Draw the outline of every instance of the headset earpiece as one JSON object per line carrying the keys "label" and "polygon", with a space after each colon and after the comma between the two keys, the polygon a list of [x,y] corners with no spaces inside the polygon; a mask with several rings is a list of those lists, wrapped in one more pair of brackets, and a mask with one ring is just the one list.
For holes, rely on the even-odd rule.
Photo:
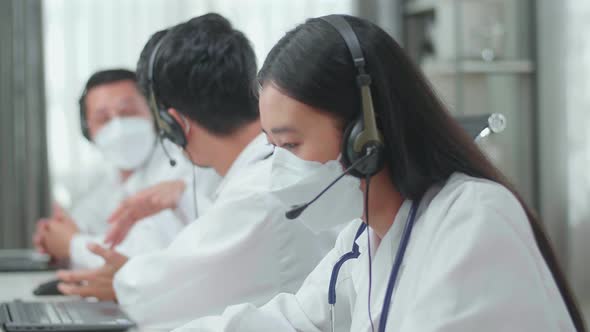
{"label": "headset earpiece", "polygon": [[187,140],[184,129],[182,127],[165,109],[159,109],[158,111],[159,115],[158,119],[160,120],[159,127],[159,132],[162,137],[167,139],[176,144],[184,149],[187,144]]}
{"label": "headset earpiece", "polygon": [[342,162],[344,167],[348,168],[361,158],[371,154],[371,156],[364,161],[358,164],[350,174],[362,178],[374,175],[382,169],[384,165],[384,141],[377,127],[370,86],[371,82],[371,78],[365,69],[365,59],[357,36],[351,26],[342,16],[336,15],[328,15],[320,18],[331,25],[341,36],[345,42],[350,52],[355,66],[358,72],[356,82],[359,88],[361,103],[361,115],[347,126],[343,136],[342,151]]}
{"label": "headset earpiece", "polygon": [[188,142],[182,126],[169,114],[166,108],[157,101],[154,88],[155,84],[154,70],[155,62],[156,62],[159,49],[166,38],[164,35],[157,43],[152,52],[148,65],[149,105],[150,103],[150,109],[154,117],[158,132],[161,137],[169,140],[184,149]]}
{"label": "headset earpiece", "polygon": [[[352,164],[351,159],[355,159],[356,155],[353,149],[354,144],[354,140],[351,140],[351,137],[354,137],[360,131],[362,131],[362,126],[360,120],[355,120],[349,123],[345,129],[343,136],[342,142],[341,153],[341,163],[344,169],[348,169]],[[355,168],[348,173],[351,175],[358,177],[362,177],[362,173],[358,172]],[[351,134],[354,130],[355,134]]]}
{"label": "headset earpiece", "polygon": [[342,149],[341,162],[344,168],[348,168],[357,160],[358,160],[367,154],[367,148],[373,148],[373,157],[369,158],[350,171],[350,174],[356,177],[364,178],[368,175],[374,175],[382,168],[384,161],[383,159],[382,144],[370,144],[365,146],[358,151],[355,150],[354,146],[357,145],[358,140],[363,130],[362,120],[360,118],[348,124],[344,132],[342,143]]}

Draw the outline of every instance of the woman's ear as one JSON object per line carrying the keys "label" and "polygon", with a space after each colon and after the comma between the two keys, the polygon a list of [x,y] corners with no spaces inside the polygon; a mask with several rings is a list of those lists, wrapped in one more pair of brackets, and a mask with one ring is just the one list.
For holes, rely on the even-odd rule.
{"label": "woman's ear", "polygon": [[190,122],[182,115],[176,110],[173,108],[169,108],[167,111],[181,126],[183,130],[185,135],[188,136],[189,132],[190,132],[191,126]]}

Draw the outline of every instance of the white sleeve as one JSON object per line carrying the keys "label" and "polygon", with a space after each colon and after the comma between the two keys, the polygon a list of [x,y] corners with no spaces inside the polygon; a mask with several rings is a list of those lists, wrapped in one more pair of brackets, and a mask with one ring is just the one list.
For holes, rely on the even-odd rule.
{"label": "white sleeve", "polygon": [[259,308],[252,304],[243,304],[228,307],[221,316],[211,316],[198,319],[172,331],[175,332],[244,332],[248,331],[257,332],[274,332],[278,331],[285,332],[293,332],[297,331],[284,316],[278,315],[276,311]]}
{"label": "white sleeve", "polygon": [[[184,228],[168,248],[146,255],[141,255],[129,260],[115,276],[114,287],[120,304],[131,317],[142,324],[153,327],[166,328],[179,326],[197,317],[221,313],[228,304],[247,302],[253,302],[259,305],[265,302],[278,292],[279,286],[277,280],[279,261],[275,246],[279,240],[273,234],[274,219],[265,198],[258,195],[251,195],[217,204],[210,208],[206,214]],[[240,282],[235,282],[238,275]]]}
{"label": "white sleeve", "polygon": [[[408,308],[398,331],[408,332],[471,331],[489,332],[496,331],[574,331],[573,327],[567,321],[559,323],[559,316],[563,317],[563,303],[559,295],[555,296],[555,285],[540,254],[523,210],[517,200],[506,190],[502,188],[485,197],[478,192],[466,192],[459,196],[439,223],[439,228],[433,237],[423,263],[426,268],[420,277],[413,307]],[[394,331],[390,324],[387,330]]]}
{"label": "white sleeve", "polygon": [[195,169],[195,174],[196,198],[194,193],[193,178],[192,171],[182,179],[185,184],[185,190],[177,203],[177,207],[174,211],[175,215],[186,224],[195,220],[201,215],[205,214],[207,210],[212,204],[215,193],[222,178],[212,169],[201,168],[194,165]]}
{"label": "white sleeve", "polygon": [[[128,257],[132,257],[165,248],[180,231],[184,225],[173,215],[170,210],[165,210],[152,216],[143,219],[132,227],[125,239],[115,250]],[[105,234],[97,235],[87,235],[78,233],[74,236],[70,244],[70,259],[71,267],[75,269],[84,269],[97,268],[103,265],[104,261],[101,257],[91,252],[86,246],[91,243],[103,244],[104,240]]]}
{"label": "white sleeve", "polygon": [[179,233],[183,229],[184,225],[170,210],[165,210],[141,220],[133,226],[125,239],[120,245],[116,247],[116,250],[128,257],[134,257],[143,254],[166,248]]}
{"label": "white sleeve", "polygon": [[104,264],[104,260],[90,251],[87,247],[88,244],[93,243],[102,243],[103,236],[87,235],[79,233],[72,238],[70,245],[70,264],[72,269],[83,269],[98,268]]}
{"label": "white sleeve", "polygon": [[107,220],[119,205],[123,198],[122,192],[115,187],[109,186],[104,186],[96,188],[82,199],[77,202],[69,212],[70,216],[76,223],[81,233],[95,235],[104,233],[108,228]]}
{"label": "white sleeve", "polygon": [[192,184],[192,181],[188,181],[187,179],[182,179],[185,184],[185,189],[177,203],[177,207],[173,211],[176,217],[180,220],[185,224],[189,223],[197,218],[198,211],[195,207],[193,202],[194,200]]}
{"label": "white sleeve", "polygon": [[[340,233],[335,246],[321,261],[306,279],[296,294],[281,293],[266,304],[258,308],[252,304],[242,304],[229,307],[219,316],[204,317],[193,321],[179,328],[175,332],[187,331],[212,332],[225,332],[294,331],[317,332],[330,330],[330,308],[328,302],[328,287],[333,266],[344,253],[349,251],[358,226],[358,222],[353,222]],[[350,327],[353,285],[349,266],[344,264],[340,272],[336,289],[337,303],[335,310],[336,324],[336,331],[349,331]]]}

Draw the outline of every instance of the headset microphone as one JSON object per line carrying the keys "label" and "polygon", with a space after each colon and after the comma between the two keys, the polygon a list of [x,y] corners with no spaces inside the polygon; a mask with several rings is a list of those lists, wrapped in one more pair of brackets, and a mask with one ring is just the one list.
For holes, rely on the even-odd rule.
{"label": "headset microphone", "polygon": [[341,179],[352,171],[360,164],[374,155],[377,151],[376,149],[370,147],[364,156],[358,159],[329,184],[317,195],[313,199],[306,203],[301,204],[292,206],[290,210],[285,213],[286,218],[290,220],[295,219],[300,216],[303,211],[312,204],[318,199],[334,185]]}
{"label": "headset microphone", "polygon": [[171,156],[168,152],[166,148],[163,140],[163,136],[161,134],[160,137],[160,143],[163,150],[165,154],[169,160],[169,162],[170,166],[174,167],[177,163],[175,159],[171,157]]}

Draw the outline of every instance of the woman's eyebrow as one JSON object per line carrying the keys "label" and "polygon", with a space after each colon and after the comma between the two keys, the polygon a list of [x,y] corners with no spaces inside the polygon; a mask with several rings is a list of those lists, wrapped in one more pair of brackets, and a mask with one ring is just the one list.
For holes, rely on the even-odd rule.
{"label": "woman's eyebrow", "polygon": [[[297,130],[295,128],[287,126],[283,126],[281,127],[277,127],[273,128],[270,130],[272,134],[279,134],[293,132],[297,132]],[[266,133],[264,130],[263,131]]]}

